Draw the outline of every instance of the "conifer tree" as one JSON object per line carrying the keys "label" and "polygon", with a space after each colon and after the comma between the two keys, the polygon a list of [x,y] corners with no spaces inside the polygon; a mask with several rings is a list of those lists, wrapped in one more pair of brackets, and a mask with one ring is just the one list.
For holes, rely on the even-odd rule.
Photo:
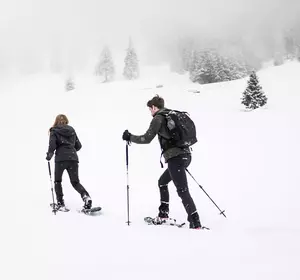
{"label": "conifer tree", "polygon": [[66,81],[65,87],[66,91],[69,91],[75,89],[75,84],[72,78],[68,78]]}
{"label": "conifer tree", "polygon": [[137,79],[139,76],[139,68],[137,55],[135,50],[133,47],[131,39],[130,38],[129,46],[127,50],[127,54],[124,61],[125,63],[124,69],[123,73],[124,77],[130,80]]}
{"label": "conifer tree", "polygon": [[96,75],[100,76],[104,76],[105,80],[103,81],[106,82],[113,80],[115,73],[115,69],[111,54],[111,53],[108,47],[104,47],[104,48],[101,55],[100,60],[97,66],[96,67]]}
{"label": "conifer tree", "polygon": [[243,60],[239,60],[235,58],[222,55],[215,49],[209,49],[199,52],[195,55],[196,51],[192,56],[189,69],[190,75],[190,79],[194,82],[205,84],[210,83],[214,83],[234,80],[242,78],[248,75],[249,71],[246,64]]}
{"label": "conifer tree", "polygon": [[255,71],[253,71],[250,75],[250,77],[248,81],[248,85],[246,89],[243,93],[242,100],[242,104],[248,109],[256,109],[263,106],[267,103],[267,98],[265,94],[262,89]]}
{"label": "conifer tree", "polygon": [[189,67],[189,76],[191,81],[195,83],[204,84],[203,78],[202,75],[204,71],[203,67],[202,66],[203,62],[203,58],[199,52],[195,51],[193,51],[191,57],[191,59]]}

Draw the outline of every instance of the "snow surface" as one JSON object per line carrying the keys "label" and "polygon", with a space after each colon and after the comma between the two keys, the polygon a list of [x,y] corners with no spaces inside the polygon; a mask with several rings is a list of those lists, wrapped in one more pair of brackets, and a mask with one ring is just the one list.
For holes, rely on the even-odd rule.
{"label": "snow surface", "polygon": [[[300,259],[299,184],[300,180],[299,163],[300,153],[299,144],[300,64],[292,62],[281,66],[268,68],[258,72],[258,77],[269,99],[267,107],[246,113],[240,103],[247,79],[224,83],[205,85],[192,84],[187,77],[169,73],[166,67],[147,69],[147,74],[137,81],[119,81],[103,84],[91,76],[81,74],[75,80],[76,90],[65,92],[63,76],[43,74],[15,79],[12,83],[0,83],[1,153],[1,228],[0,279],[74,279],[226,279],[235,280],[260,279],[300,279]],[[130,216],[131,226],[127,226],[125,144],[120,137],[125,129],[135,134],[143,134],[152,120],[145,103],[157,92],[165,98],[167,107],[189,111],[197,126],[199,143],[194,146],[192,163],[189,169],[196,179],[227,215],[227,219],[223,217],[195,182],[188,176],[190,191],[196,203],[203,225],[210,227],[211,231],[198,231],[185,228],[147,226],[143,221],[143,217],[156,215],[159,204],[158,179],[162,171],[159,162],[160,151],[157,138],[149,145],[130,145],[129,151]],[[83,146],[80,152],[80,180],[92,196],[94,205],[103,207],[102,215],[95,217],[84,216],[75,212],[52,214],[49,204],[51,200],[51,186],[45,157],[48,146],[48,130],[58,113],[65,113],[77,132]],[[66,204],[73,209],[82,206],[80,196],[73,190],[66,172],[62,178]],[[172,182],[169,187],[171,199],[171,216],[185,222],[186,214]],[[200,93],[189,92],[200,89]],[[160,83],[164,87],[156,88]]]}

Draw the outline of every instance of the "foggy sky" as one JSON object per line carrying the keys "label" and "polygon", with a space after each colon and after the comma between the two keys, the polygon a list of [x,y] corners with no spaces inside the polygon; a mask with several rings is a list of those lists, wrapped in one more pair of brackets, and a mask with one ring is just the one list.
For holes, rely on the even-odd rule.
{"label": "foggy sky", "polygon": [[109,0],[105,1],[95,0],[0,0],[0,66],[23,61],[25,65],[29,62],[33,63],[43,57],[48,56],[60,55],[66,60],[83,60],[91,55],[99,55],[104,45],[108,45],[116,55],[123,57],[130,35],[142,61],[151,58],[159,58],[167,54],[179,38],[186,37],[192,38],[199,42],[204,38],[209,39],[234,40],[244,36],[253,47],[260,45],[265,38],[276,36],[285,28],[291,27],[300,16],[300,0],[210,0],[206,1],[198,0],[118,0]]}

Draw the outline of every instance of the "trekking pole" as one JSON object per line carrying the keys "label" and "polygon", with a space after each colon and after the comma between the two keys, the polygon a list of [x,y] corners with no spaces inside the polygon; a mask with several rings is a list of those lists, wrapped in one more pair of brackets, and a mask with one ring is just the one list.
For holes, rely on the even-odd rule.
{"label": "trekking pole", "polygon": [[222,211],[217,205],[211,198],[203,188],[196,180],[189,171],[187,168],[186,170],[188,173],[196,183],[197,185],[198,183],[198,185],[209,198],[214,204],[218,209],[220,211],[220,215],[222,215],[226,218],[227,218],[225,214],[224,215],[225,210]]}
{"label": "trekking pole", "polygon": [[128,226],[130,225],[129,214],[129,177],[128,168],[129,164],[128,155],[128,148],[129,144],[127,141],[126,148],[126,165],[127,181],[127,222]]}
{"label": "trekking pole", "polygon": [[52,212],[56,215],[57,210],[55,208],[55,203],[54,199],[53,186],[51,175],[51,168],[49,160],[48,162],[48,167],[50,179],[51,187],[52,197],[53,203],[52,207],[53,205],[52,209],[53,208]]}

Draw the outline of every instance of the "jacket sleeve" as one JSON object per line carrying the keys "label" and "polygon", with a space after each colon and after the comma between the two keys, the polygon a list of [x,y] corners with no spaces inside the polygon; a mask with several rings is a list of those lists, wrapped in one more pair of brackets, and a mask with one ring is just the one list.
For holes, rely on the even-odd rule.
{"label": "jacket sleeve", "polygon": [[130,137],[131,142],[139,144],[148,144],[153,140],[160,130],[162,125],[163,119],[163,117],[159,115],[156,115],[152,120],[148,129],[144,135],[137,136],[135,135],[131,135],[131,139]]}
{"label": "jacket sleeve", "polygon": [[82,145],[79,139],[78,140],[78,136],[76,134],[75,147],[76,151],[79,151],[82,147]]}
{"label": "jacket sleeve", "polygon": [[55,150],[56,150],[57,146],[57,139],[55,134],[52,130],[52,132],[50,132],[49,145],[48,150],[48,154],[53,155]]}

